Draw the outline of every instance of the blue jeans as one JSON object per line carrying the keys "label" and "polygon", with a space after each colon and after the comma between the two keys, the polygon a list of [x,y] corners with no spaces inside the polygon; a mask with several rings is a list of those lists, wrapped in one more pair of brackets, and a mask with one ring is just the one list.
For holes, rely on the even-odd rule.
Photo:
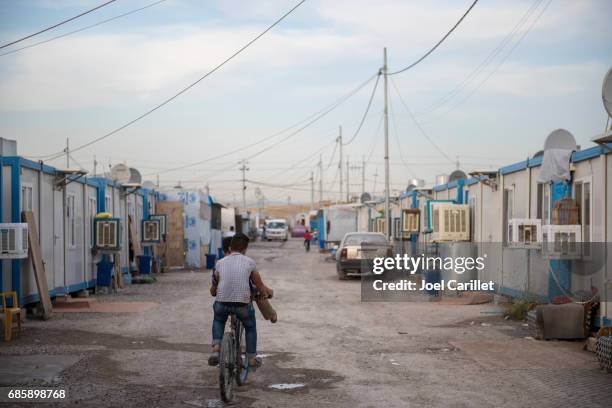
{"label": "blue jeans", "polygon": [[229,316],[232,312],[241,321],[245,329],[246,347],[247,354],[254,356],[256,355],[257,341],[256,321],[255,310],[252,303],[246,304],[239,304],[235,303],[229,304],[215,301],[213,305],[214,315],[212,326],[212,331],[213,345],[220,345],[224,332],[226,323]]}

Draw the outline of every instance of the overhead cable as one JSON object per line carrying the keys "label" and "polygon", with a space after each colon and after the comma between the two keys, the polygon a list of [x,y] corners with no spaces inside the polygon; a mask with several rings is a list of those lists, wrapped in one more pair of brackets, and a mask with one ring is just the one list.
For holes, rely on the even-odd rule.
{"label": "overhead cable", "polygon": [[65,20],[46,28],[26,36],[16,40],[10,42],[0,46],[0,49],[2,49],[18,43],[50,30],[67,23],[101,8],[105,6],[115,2],[117,0],[110,0],[108,1],[77,15]]}
{"label": "overhead cable", "polygon": [[[187,86],[169,98],[134,119],[115,129],[105,134],[75,148],[71,150],[73,152],[81,150],[113,135],[119,132],[146,117],[174,100],[195,86],[203,80],[214,73],[241,53],[263,36],[287,17],[305,2],[305,0],[301,0],[292,8],[275,21],[264,30],[212,69],[198,79]],[[53,157],[57,155],[55,154],[46,157]]]}
{"label": "overhead cable", "polygon": [[412,68],[417,65],[421,62],[426,58],[444,42],[450,35],[460,24],[470,12],[476,4],[477,4],[478,0],[474,0],[474,1],[471,5],[461,17],[449,31],[428,51],[424,55],[414,62],[406,67],[396,71],[387,74],[389,75],[393,75],[401,73],[406,71]]}
{"label": "overhead cable", "polygon": [[167,0],[159,0],[144,6],[115,16],[81,28],[62,34],[31,44],[18,48],[0,54],[2,56],[18,52],[27,49],[51,42],[58,39],[64,38],[77,33],[82,32],[87,30],[104,24],[127,16],[144,10],[159,4]]}

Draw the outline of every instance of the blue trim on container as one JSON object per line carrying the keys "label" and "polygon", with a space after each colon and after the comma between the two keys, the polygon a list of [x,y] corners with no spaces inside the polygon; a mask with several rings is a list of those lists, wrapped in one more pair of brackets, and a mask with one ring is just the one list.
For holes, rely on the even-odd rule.
{"label": "blue trim on container", "polygon": [[465,180],[461,179],[456,181],[457,189],[457,198],[456,200],[458,204],[462,204],[464,203],[463,199],[464,199],[463,195],[464,187]]}

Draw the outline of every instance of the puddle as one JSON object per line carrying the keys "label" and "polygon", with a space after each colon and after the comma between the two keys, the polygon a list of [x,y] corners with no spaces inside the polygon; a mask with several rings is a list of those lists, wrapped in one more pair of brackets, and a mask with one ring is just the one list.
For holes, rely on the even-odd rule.
{"label": "puddle", "polygon": [[428,353],[446,353],[451,352],[458,351],[458,348],[452,346],[447,344],[443,344],[441,345],[433,345],[425,348],[424,351]]}
{"label": "puddle", "polygon": [[279,390],[290,390],[295,389],[302,388],[306,385],[302,383],[283,383],[281,384],[274,384],[269,386],[269,388],[271,388]]}

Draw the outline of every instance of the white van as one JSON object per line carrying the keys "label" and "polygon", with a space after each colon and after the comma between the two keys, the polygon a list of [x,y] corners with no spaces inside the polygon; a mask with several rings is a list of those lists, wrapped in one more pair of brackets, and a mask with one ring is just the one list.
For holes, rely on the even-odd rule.
{"label": "white van", "polygon": [[280,240],[287,241],[289,236],[288,225],[287,221],[284,219],[273,219],[269,220],[266,220],[266,224],[265,237],[268,241],[275,240]]}

